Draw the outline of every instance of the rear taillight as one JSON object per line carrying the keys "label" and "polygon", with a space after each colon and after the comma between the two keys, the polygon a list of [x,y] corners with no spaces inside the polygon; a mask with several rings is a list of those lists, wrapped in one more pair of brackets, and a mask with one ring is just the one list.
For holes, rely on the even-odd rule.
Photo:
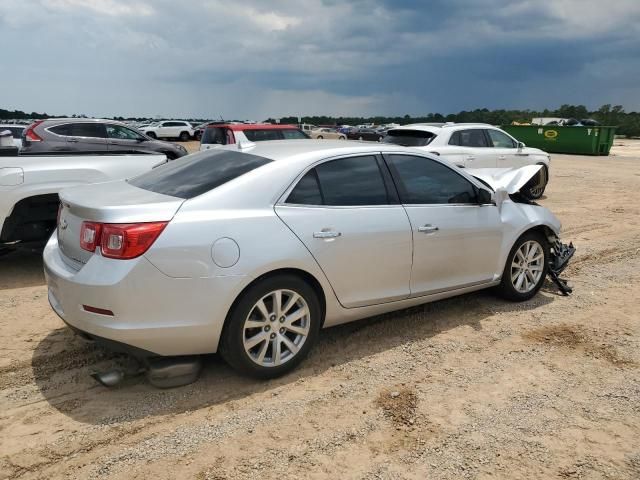
{"label": "rear taillight", "polygon": [[35,133],[34,129],[45,120],[38,120],[31,124],[27,129],[24,134],[26,139],[29,141],[34,142],[38,142],[42,141],[42,138]]}
{"label": "rear taillight", "polygon": [[94,252],[96,248],[100,243],[100,238],[102,225],[98,223],[90,222],[83,222],[81,227],[80,238],[80,245],[82,249],[92,252]]}
{"label": "rear taillight", "polygon": [[104,257],[116,259],[133,259],[145,253],[155,241],[166,226],[168,222],[158,222],[127,224],[101,224],[90,222],[84,222],[81,231],[81,248],[93,252],[99,246]]}

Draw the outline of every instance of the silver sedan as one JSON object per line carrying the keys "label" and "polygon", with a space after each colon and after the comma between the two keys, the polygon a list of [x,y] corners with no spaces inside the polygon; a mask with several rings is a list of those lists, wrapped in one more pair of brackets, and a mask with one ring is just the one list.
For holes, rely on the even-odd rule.
{"label": "silver sedan", "polygon": [[514,302],[530,299],[540,289],[559,244],[560,221],[545,208],[523,198],[518,191],[537,171],[537,166],[503,172],[479,171],[475,176],[427,153],[398,146],[331,141],[300,140],[242,144],[237,148],[204,151],[181,158],[134,179],[72,188],[62,191],[58,228],[44,251],[49,300],[54,310],[71,328],[85,336],[140,355],[191,355],[218,352],[240,372],[263,378],[278,376],[297,366],[314,344],[322,328],[490,287]]}

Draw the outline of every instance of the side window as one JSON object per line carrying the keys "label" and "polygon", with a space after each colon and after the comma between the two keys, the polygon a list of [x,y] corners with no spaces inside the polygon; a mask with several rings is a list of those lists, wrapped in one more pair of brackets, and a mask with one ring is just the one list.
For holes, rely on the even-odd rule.
{"label": "side window", "polygon": [[106,131],[103,124],[91,123],[76,123],[74,124],[61,125],[48,129],[57,135],[80,137],[99,138],[106,138]]}
{"label": "side window", "polygon": [[71,125],[69,124],[62,124],[64,125],[59,125],[48,128],[49,131],[57,135],[64,136],[70,136],[71,134]]}
{"label": "side window", "polygon": [[371,156],[361,156],[334,160],[319,165],[316,170],[325,206],[326,205],[339,206],[380,205],[389,203],[384,182],[375,157]]}
{"label": "side window", "polygon": [[467,147],[489,147],[483,129],[469,129],[467,130],[462,130],[454,132],[449,140],[449,144]]}
{"label": "side window", "polygon": [[387,160],[400,194],[400,199],[403,204],[477,204],[476,189],[472,183],[450,168],[428,158],[406,155],[387,155]]}
{"label": "side window", "polygon": [[487,131],[490,137],[494,147],[499,148],[516,148],[517,144],[513,140],[513,139],[506,134],[498,130],[488,129]]}
{"label": "side window", "polygon": [[306,134],[299,130],[295,129],[291,129],[287,130],[281,130],[282,136],[283,134],[284,139],[307,139],[309,138]]}
{"label": "side window", "polygon": [[106,127],[107,137],[112,139],[131,140],[135,140],[144,138],[132,130],[121,125],[117,125],[107,124]]}
{"label": "side window", "polygon": [[278,130],[264,129],[266,130],[245,130],[243,132],[249,141],[253,142],[273,140],[279,140],[283,139],[282,131]]}
{"label": "side window", "polygon": [[304,175],[292,191],[286,201],[286,203],[292,204],[309,205],[322,205],[323,203],[317,176],[315,168]]}

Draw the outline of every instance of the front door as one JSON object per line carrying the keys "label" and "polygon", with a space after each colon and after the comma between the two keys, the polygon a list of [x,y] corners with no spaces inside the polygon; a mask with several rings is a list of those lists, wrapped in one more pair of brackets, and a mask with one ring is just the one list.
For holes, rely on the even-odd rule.
{"label": "front door", "polygon": [[394,202],[390,184],[386,183],[380,169],[380,159],[372,155],[340,158],[322,163],[305,174],[293,189],[284,202],[276,207],[276,213],[305,245],[327,277],[340,303],[347,308],[377,304],[407,298],[409,294],[412,248],[411,228],[406,213],[402,206]]}
{"label": "front door", "polygon": [[420,296],[492,281],[502,270],[498,264],[502,235],[502,227],[499,212],[495,205],[479,205],[477,199],[478,188],[458,172],[439,162],[425,157],[401,154],[384,155],[399,190],[400,199],[406,210],[412,227],[413,247],[413,262],[411,278],[411,296]]}

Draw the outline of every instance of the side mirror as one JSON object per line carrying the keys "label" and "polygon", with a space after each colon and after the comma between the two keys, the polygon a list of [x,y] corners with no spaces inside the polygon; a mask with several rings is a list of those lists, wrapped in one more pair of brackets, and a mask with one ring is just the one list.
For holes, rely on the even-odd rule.
{"label": "side mirror", "polygon": [[497,209],[501,209],[502,204],[505,200],[509,198],[509,195],[507,190],[503,188],[499,188],[492,194],[491,198],[492,202],[499,208]]}
{"label": "side mirror", "polygon": [[478,203],[481,205],[489,204],[493,203],[493,196],[492,192],[482,188],[481,187],[478,191],[477,195]]}
{"label": "side mirror", "polygon": [[520,150],[524,148],[526,146],[524,142],[520,142],[520,140],[517,144],[517,148]]}

